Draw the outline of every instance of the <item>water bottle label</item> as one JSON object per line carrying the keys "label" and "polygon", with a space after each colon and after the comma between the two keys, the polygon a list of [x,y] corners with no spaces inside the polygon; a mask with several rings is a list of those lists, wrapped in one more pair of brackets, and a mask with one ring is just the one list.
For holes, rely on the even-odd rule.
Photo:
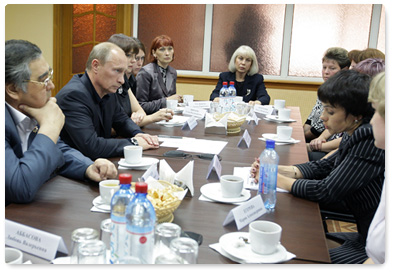
{"label": "water bottle label", "polygon": [[127,230],[127,239],[126,239],[128,247],[128,255],[134,257],[138,258],[144,263],[149,263],[147,264],[153,263],[154,238],[154,232],[152,229],[150,232],[144,233],[132,232],[129,230]]}
{"label": "water bottle label", "polygon": [[112,225],[110,247],[110,251],[111,255],[110,260],[111,263],[114,263],[119,259],[125,256],[126,252],[125,246],[126,228],[126,221],[124,222],[120,222],[112,221]]}

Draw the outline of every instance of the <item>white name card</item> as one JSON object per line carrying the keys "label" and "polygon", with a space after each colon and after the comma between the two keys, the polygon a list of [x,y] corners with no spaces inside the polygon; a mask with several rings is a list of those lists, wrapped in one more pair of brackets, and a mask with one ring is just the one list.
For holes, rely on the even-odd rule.
{"label": "white name card", "polygon": [[217,155],[215,155],[212,160],[210,164],[208,169],[208,173],[206,179],[208,179],[213,169],[214,169],[218,177],[218,179],[220,179],[222,168],[221,164]]}
{"label": "white name card", "polygon": [[267,115],[271,115],[273,113],[274,109],[272,105],[254,105],[254,111],[257,113],[259,113],[265,116]]}
{"label": "white name card", "polygon": [[68,251],[62,238],[62,237],[27,226],[5,219],[5,244],[12,247],[19,249],[23,251],[48,260],[52,260],[55,258],[57,251],[68,254]]}
{"label": "white name card", "polygon": [[194,107],[199,108],[210,109],[211,103],[213,102],[209,101],[195,101],[191,103],[188,104]]}
{"label": "white name card", "polygon": [[192,116],[200,120],[204,118],[206,114],[206,110],[201,108],[192,107],[188,106],[187,105],[184,109],[183,114],[185,116]]}
{"label": "white name card", "polygon": [[186,129],[193,130],[197,125],[197,119],[193,116],[189,118],[184,124],[181,129],[184,130],[188,130]]}
{"label": "white name card", "polygon": [[238,231],[244,227],[261,216],[266,213],[266,209],[265,209],[263,201],[260,195],[258,195],[253,198],[242,204],[232,209],[228,214],[226,218],[223,223],[223,226],[225,226],[234,221],[235,221]]}
{"label": "white name card", "polygon": [[241,138],[238,143],[238,147],[240,147],[247,146],[245,147],[249,148],[251,142],[251,138],[248,132],[248,130],[245,130],[242,137]]}

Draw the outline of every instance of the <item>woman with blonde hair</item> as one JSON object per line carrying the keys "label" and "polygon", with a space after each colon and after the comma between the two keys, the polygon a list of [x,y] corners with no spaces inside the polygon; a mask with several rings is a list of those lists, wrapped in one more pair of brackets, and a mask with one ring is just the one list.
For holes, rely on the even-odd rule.
{"label": "woman with blonde hair", "polygon": [[[366,251],[369,258],[365,263],[377,263],[381,264],[385,262],[385,180],[384,182],[380,202],[369,228],[366,246]],[[385,150],[385,72],[382,72],[373,78],[370,87],[368,100],[372,103],[372,107],[376,110],[370,122],[372,126],[375,142],[375,146],[380,149]]]}
{"label": "woman with blonde hair", "polygon": [[236,89],[236,96],[243,96],[243,101],[251,104],[268,105],[270,102],[270,97],[267,92],[262,74],[258,74],[259,69],[256,55],[252,48],[243,44],[234,52],[228,66],[229,72],[224,72],[220,73],[218,82],[209,99],[215,102],[219,100],[219,92],[222,87],[223,82],[227,82],[228,86],[233,81]]}

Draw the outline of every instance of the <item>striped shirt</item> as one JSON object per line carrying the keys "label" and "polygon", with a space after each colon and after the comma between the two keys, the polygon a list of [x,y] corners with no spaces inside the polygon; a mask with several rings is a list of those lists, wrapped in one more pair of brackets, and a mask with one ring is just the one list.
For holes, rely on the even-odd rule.
{"label": "striped shirt", "polygon": [[380,200],[384,178],[385,164],[385,151],[374,146],[374,140],[372,128],[369,124],[363,124],[350,136],[345,134],[336,153],[326,159],[304,163],[305,164],[296,165],[302,173],[304,178],[296,180],[292,187],[291,191],[293,195],[323,204],[335,204],[343,200],[356,219],[358,231],[362,236],[363,240],[366,240],[368,229]]}

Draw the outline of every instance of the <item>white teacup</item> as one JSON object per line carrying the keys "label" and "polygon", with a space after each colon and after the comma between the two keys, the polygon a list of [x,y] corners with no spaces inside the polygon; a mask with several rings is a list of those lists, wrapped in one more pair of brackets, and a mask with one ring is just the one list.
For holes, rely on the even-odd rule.
{"label": "white teacup", "polygon": [[278,112],[278,118],[281,120],[288,120],[290,119],[291,109],[282,108],[284,109],[279,109]]}
{"label": "white teacup", "polygon": [[178,100],[166,100],[166,108],[173,110],[176,110],[178,102]]}
{"label": "white teacup", "polygon": [[10,264],[22,264],[23,260],[23,253],[19,250],[14,248],[10,248],[6,247],[5,250],[5,263]]}
{"label": "white teacup", "polygon": [[141,162],[142,160],[142,153],[143,149],[142,146],[129,145],[124,147],[124,156],[126,163],[132,164],[136,164]]}
{"label": "white teacup", "polygon": [[254,221],[249,224],[249,233],[250,237],[249,239],[251,246],[252,251],[259,254],[266,255],[274,253],[277,249],[279,245],[281,237],[282,230],[281,226],[273,222],[267,221]]}
{"label": "white teacup", "polygon": [[192,95],[183,95],[183,103],[188,106],[190,102],[191,103],[192,103],[194,99],[194,96]]}
{"label": "white teacup", "polygon": [[280,140],[290,140],[292,134],[293,128],[289,126],[277,126],[277,138]]}
{"label": "white teacup", "polygon": [[243,189],[244,180],[240,177],[232,175],[223,175],[220,177],[220,181],[222,197],[227,198],[235,198],[240,196]]}
{"label": "white teacup", "polygon": [[275,101],[274,99],[274,108],[278,110],[281,109],[283,109],[285,106],[285,100],[276,99]]}
{"label": "white teacup", "polygon": [[114,180],[116,179],[112,180],[104,180],[99,183],[99,189],[101,198],[103,203],[106,204],[110,204],[112,197],[114,194],[114,193],[118,191],[120,187],[119,182],[120,184],[119,180]]}

